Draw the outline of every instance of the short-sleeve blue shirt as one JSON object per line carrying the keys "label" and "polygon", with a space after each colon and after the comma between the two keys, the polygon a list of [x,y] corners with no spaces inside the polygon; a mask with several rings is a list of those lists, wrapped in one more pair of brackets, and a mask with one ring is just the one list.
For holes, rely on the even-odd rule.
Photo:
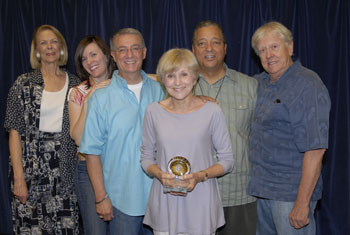
{"label": "short-sleeve blue shirt", "polygon": [[[278,81],[270,84],[270,78],[268,74],[264,72],[256,76],[259,83],[258,88],[258,97],[251,130],[250,145],[250,155],[251,167],[247,192],[251,195],[274,200],[287,201],[296,201],[297,194],[302,172],[302,163],[304,155],[306,151],[328,147],[329,115],[331,103],[328,92],[323,83],[316,73],[302,66],[299,61],[295,61],[287,70]],[[312,196],[312,200],[317,200],[321,198],[322,186],[322,180],[320,176]]]}
{"label": "short-sleeve blue shirt", "polygon": [[136,216],[144,215],[152,182],[142,169],[140,162],[140,150],[142,135],[142,125],[146,108],[149,104],[163,99],[164,93],[159,83],[151,79],[142,71],[142,86],[139,103],[134,93],[129,89],[125,80],[118,75],[118,71],[115,71],[111,80],[110,85],[104,88],[96,90],[89,101],[85,129],[83,134],[79,151],[88,154],[99,155],[100,157],[103,170],[103,176],[105,187],[111,201],[112,205],[127,215]]}

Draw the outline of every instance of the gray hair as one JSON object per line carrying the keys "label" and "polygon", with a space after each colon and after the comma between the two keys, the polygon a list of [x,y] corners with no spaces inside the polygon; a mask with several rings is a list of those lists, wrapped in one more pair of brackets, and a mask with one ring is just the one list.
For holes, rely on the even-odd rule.
{"label": "gray hair", "polygon": [[143,36],[140,31],[136,30],[138,29],[130,28],[124,28],[119,30],[114,34],[113,35],[110,40],[110,45],[111,51],[115,51],[115,48],[114,41],[117,37],[122,35],[133,34],[139,36],[139,37],[141,40],[141,46],[144,47],[145,47],[145,44]]}

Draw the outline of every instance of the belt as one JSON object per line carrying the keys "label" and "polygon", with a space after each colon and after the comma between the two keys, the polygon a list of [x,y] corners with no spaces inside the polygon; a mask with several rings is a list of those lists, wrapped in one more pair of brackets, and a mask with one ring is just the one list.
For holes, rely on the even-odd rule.
{"label": "belt", "polygon": [[86,154],[78,152],[78,159],[81,161],[85,161],[86,159]]}

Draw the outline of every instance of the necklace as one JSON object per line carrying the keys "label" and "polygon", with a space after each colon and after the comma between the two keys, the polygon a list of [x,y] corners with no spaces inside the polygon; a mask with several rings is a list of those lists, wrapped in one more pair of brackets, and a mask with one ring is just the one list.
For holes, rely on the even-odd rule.
{"label": "necklace", "polygon": [[[217,93],[216,94],[216,95],[214,99],[217,100],[217,98],[220,92],[225,79],[225,76],[222,80]],[[200,81],[198,82],[201,92],[201,94],[204,95],[204,94]],[[209,97],[209,94],[208,95]]]}

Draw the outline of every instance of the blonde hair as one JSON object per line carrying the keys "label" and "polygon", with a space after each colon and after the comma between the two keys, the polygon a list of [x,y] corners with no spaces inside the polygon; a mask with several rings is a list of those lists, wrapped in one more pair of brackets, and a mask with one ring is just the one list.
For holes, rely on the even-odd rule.
{"label": "blonde hair", "polygon": [[252,37],[251,43],[252,47],[257,55],[259,55],[258,49],[257,46],[258,42],[268,33],[272,32],[278,34],[282,40],[284,40],[288,48],[289,43],[293,41],[293,37],[291,31],[282,24],[278,22],[274,21],[272,21],[261,26],[255,31]]}
{"label": "blonde hair", "polygon": [[30,60],[31,65],[33,69],[40,68],[41,64],[40,60],[36,55],[37,51],[37,47],[36,40],[39,33],[43,31],[48,30],[52,31],[58,39],[60,43],[61,47],[61,50],[63,50],[63,55],[60,55],[59,60],[59,65],[61,66],[66,65],[68,58],[68,51],[66,42],[62,34],[54,26],[48,25],[42,25],[37,28],[34,31],[31,43]]}
{"label": "blonde hair", "polygon": [[170,73],[176,70],[183,65],[185,65],[196,79],[198,79],[199,75],[199,66],[197,61],[194,55],[190,50],[182,48],[176,48],[169,50],[163,54],[158,63],[157,69],[156,72],[162,82],[166,74]]}

